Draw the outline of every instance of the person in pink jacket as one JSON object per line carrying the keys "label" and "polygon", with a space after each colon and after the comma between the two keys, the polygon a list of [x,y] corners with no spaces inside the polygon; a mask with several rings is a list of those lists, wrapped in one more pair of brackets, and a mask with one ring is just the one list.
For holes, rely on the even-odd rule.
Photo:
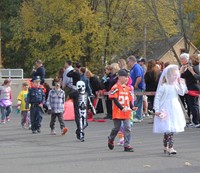
{"label": "person in pink jacket", "polygon": [[10,88],[11,84],[11,80],[7,79],[5,80],[4,81],[4,82],[2,86],[0,86],[0,102],[1,118],[1,124],[5,124],[7,122],[5,121],[10,121],[10,117],[9,116],[12,110],[12,101],[11,86]]}

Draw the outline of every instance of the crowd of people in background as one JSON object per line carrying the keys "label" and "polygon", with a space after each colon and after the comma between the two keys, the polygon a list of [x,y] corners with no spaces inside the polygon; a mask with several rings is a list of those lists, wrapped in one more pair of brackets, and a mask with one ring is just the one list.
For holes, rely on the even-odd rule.
{"label": "crowd of people in background", "polygon": [[[135,97],[135,104],[138,108],[138,109],[134,118],[134,122],[141,122],[145,116],[146,118],[150,114],[154,115],[153,112],[154,99],[155,95],[137,95],[137,92],[147,91],[148,92],[155,92],[157,88],[158,82],[163,70],[171,63],[167,62],[163,62],[159,60],[150,59],[147,62],[145,58],[136,58],[135,56],[131,56],[126,59],[119,59],[115,62],[111,64],[105,66],[104,70],[104,74],[98,76],[93,74],[91,70],[81,66],[81,63],[77,62],[73,64],[71,60],[66,60],[64,67],[60,68],[60,69],[56,78],[60,79],[62,89],[65,90],[66,98],[70,91],[71,90],[76,89],[76,83],[81,80],[85,83],[86,87],[86,91],[91,98],[93,98],[94,103],[99,94],[108,93],[114,84],[116,84],[118,80],[117,74],[120,69],[124,69],[129,73],[131,81],[131,85],[134,87],[134,91],[138,97]],[[199,63],[200,59],[199,54],[195,54],[190,56],[186,52],[180,55],[181,66],[180,67],[181,77],[185,79],[187,86],[189,91],[200,91],[199,82],[200,76]],[[179,97],[180,98],[189,118],[190,126],[198,125],[200,117],[199,112],[199,97],[194,94],[189,93]],[[37,60],[33,69],[33,78],[39,75],[40,79],[40,84],[43,85],[46,90],[45,95],[45,100],[47,101],[49,92],[51,88],[49,84],[45,82],[45,69],[43,65],[41,60]],[[107,113],[105,119],[112,119],[112,101],[108,98],[108,94],[105,94]],[[97,112],[102,112],[102,106],[100,101],[96,106]],[[5,121],[5,110],[1,108],[1,110],[3,116],[1,120],[3,124]],[[0,90],[6,90],[6,86],[11,82],[5,80],[4,85]],[[44,102],[44,108],[47,113],[47,106]],[[7,111],[7,118],[10,110],[8,106]]]}
{"label": "crowd of people in background", "polygon": [[[160,79],[165,71],[165,78],[169,77],[171,81],[178,78],[178,83],[181,83],[179,76],[183,79],[187,87],[187,91],[182,92],[181,96],[177,97],[180,101],[184,115],[186,115],[187,123],[187,127],[200,128],[200,105],[199,101],[200,95],[200,54],[196,54],[190,55],[186,53],[180,55],[181,67],[176,66],[175,71],[171,73],[166,72],[168,68],[172,68],[172,65],[168,62],[164,62],[157,60],[151,59],[147,61],[145,58],[137,58],[133,55],[126,58],[118,59],[117,61],[105,66],[104,70],[104,74],[97,76],[91,70],[86,67],[84,67],[78,62],[74,63],[70,60],[66,60],[64,67],[60,68],[51,88],[49,84],[45,82],[45,69],[41,60],[37,60],[33,72],[32,84],[25,82],[22,86],[22,90],[19,94],[18,99],[18,105],[17,109],[21,112],[22,119],[21,122],[22,128],[27,123],[29,128],[34,134],[40,132],[42,117],[42,113],[48,112],[48,109],[55,109],[51,114],[51,123],[50,121],[51,134],[56,134],[54,126],[56,117],[57,117],[60,123],[61,133],[64,134],[68,131],[62,119],[64,108],[64,103],[72,91],[77,90],[77,82],[83,81],[85,85],[85,90],[92,102],[98,114],[99,113],[103,112],[101,101],[97,102],[99,95],[104,96],[107,110],[107,115],[103,118],[108,119],[113,119],[113,101],[110,96],[112,88],[118,83],[120,78],[122,84],[126,83],[126,85],[132,87],[133,94],[132,95],[134,102],[134,107],[137,107],[136,114],[134,115],[133,122],[142,122],[145,117],[153,116],[153,120],[157,121],[158,111],[158,104],[154,101],[159,98],[157,94],[165,91],[159,91]],[[12,108],[12,103],[11,80],[6,79],[0,89],[1,124],[5,124],[7,120],[10,121],[10,115]],[[110,137],[109,148],[113,149],[113,140],[117,133],[118,129],[117,129],[114,136]],[[171,139],[174,134],[165,133],[164,140]],[[125,150],[132,150],[132,148],[125,148]],[[164,116],[162,111],[158,114]],[[127,82],[122,81],[122,79],[127,79]],[[168,84],[169,80],[162,83]],[[114,127],[119,128],[119,123]],[[170,97],[176,97],[173,93]],[[120,110],[125,110],[122,106]],[[181,108],[179,106],[179,114]],[[171,141],[170,145],[173,146]],[[172,76],[166,76],[170,74]],[[174,88],[172,90],[174,93]]]}
{"label": "crowd of people in background", "polygon": [[[105,119],[112,119],[112,100],[110,100],[107,94],[113,86],[117,83],[118,79],[118,71],[122,69],[126,70],[129,74],[131,80],[131,84],[134,88],[135,98],[135,105],[138,109],[134,118],[134,122],[142,122],[144,117],[148,117],[151,113],[154,117],[154,109],[153,109],[155,94],[145,95],[136,94],[144,91],[149,92],[156,92],[159,79],[163,71],[171,63],[152,59],[148,60],[148,61],[144,58],[137,58],[134,56],[130,56],[126,59],[119,59],[115,62],[105,66],[104,73],[101,77],[93,74],[90,70],[85,67],[82,67],[78,61],[73,67],[72,61],[67,60],[64,67],[65,70],[62,71],[63,75],[62,76],[60,72],[58,75],[62,81],[62,89],[64,89],[67,95],[70,89],[75,89],[76,82],[80,80],[84,81],[86,85],[86,91],[93,100],[98,97],[99,94],[104,95],[106,102],[107,114]],[[200,74],[199,66],[200,56],[196,54],[190,56],[186,53],[180,54],[180,60],[182,64],[180,68],[181,77],[185,79],[188,89],[190,93],[180,97],[183,106],[189,117],[188,122],[189,123],[188,127],[200,127],[199,116],[199,97],[198,93],[200,89],[199,78],[199,72]],[[95,105],[97,109],[97,113],[102,111],[101,105]],[[191,90],[194,93],[197,91],[195,96],[195,94],[191,94]]]}

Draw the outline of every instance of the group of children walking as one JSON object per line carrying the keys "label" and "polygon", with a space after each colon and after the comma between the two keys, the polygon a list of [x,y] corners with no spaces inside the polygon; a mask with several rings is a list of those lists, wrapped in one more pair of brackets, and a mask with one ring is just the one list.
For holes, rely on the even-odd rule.
{"label": "group of children walking", "polygon": [[[32,130],[33,135],[34,134],[42,132],[41,131],[42,114],[44,113],[43,108],[43,106],[45,102],[45,94],[42,87],[41,88],[40,81],[41,81],[39,76],[37,76],[32,79],[33,84],[31,88],[28,81],[23,83],[22,84],[22,89],[19,93],[17,99],[17,113],[21,112],[21,126],[24,128],[28,127],[28,129]],[[68,130],[65,126],[65,124],[63,118],[64,107],[65,99],[65,95],[64,91],[60,88],[60,84],[59,80],[55,79],[53,82],[53,86],[54,88],[50,91],[46,105],[47,104],[49,111],[51,111],[51,120],[50,122],[51,134],[54,135],[56,134],[55,130],[55,126],[56,118],[57,116],[59,121],[61,130],[61,134],[64,135]],[[12,110],[12,96],[11,89],[10,84],[11,86],[11,80],[5,80],[2,87],[1,85],[0,88],[0,97],[1,119],[1,124],[5,124],[7,122],[5,121],[10,121],[10,117],[9,116]]]}
{"label": "group of children walking", "polygon": [[[184,81],[180,77],[179,69],[177,65],[170,65],[164,69],[160,78],[154,101],[154,108],[155,112],[153,128],[153,133],[163,133],[164,135],[163,139],[164,153],[176,154],[176,151],[173,147],[173,134],[179,132],[183,132],[186,124],[184,114],[177,95],[183,95],[188,91]],[[118,81],[112,88],[109,93],[109,97],[113,103],[113,120],[114,126],[108,137],[108,148],[113,151],[114,147],[114,141],[123,123],[123,132],[124,139],[123,144],[125,152],[133,152],[134,150],[130,143],[131,143],[131,116],[132,112],[138,110],[133,104],[133,100],[131,88],[127,86],[129,74],[126,70],[119,70],[118,75]],[[29,89],[29,83],[25,81],[22,85],[22,90],[18,96],[17,108],[21,113],[21,126],[23,127],[27,126],[31,129],[33,134],[40,133],[41,131],[41,125],[43,110],[43,105],[45,101],[44,97],[44,93],[40,85],[40,77],[33,78],[33,87]],[[55,125],[56,118],[57,116],[60,124],[61,134],[64,135],[68,130],[65,126],[63,119],[64,106],[65,100],[65,93],[61,88],[59,79],[54,79],[52,84],[53,88],[50,92],[46,103],[51,114],[50,128],[52,136],[56,134]],[[5,122],[10,120],[9,116],[12,109],[12,98],[10,84],[11,86],[11,80],[5,80],[3,86],[0,87],[0,97],[1,119],[1,123],[5,125]]]}

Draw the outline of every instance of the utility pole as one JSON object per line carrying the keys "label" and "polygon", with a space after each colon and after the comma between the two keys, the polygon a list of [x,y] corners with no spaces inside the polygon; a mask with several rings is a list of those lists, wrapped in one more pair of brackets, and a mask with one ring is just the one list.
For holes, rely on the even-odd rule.
{"label": "utility pole", "polygon": [[144,43],[143,48],[143,52],[144,56],[143,54],[144,58],[146,58],[147,48],[147,28],[145,23],[144,30],[144,40],[143,44]]}
{"label": "utility pole", "polygon": [[1,20],[0,23],[0,70],[3,66],[2,65],[2,53],[1,40]]}

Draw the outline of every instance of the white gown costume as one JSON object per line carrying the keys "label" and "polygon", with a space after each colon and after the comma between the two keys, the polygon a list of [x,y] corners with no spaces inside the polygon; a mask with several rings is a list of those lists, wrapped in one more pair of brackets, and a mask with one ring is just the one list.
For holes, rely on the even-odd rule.
{"label": "white gown costume", "polygon": [[[184,80],[182,78],[178,84],[177,80],[180,76],[179,70],[177,65],[170,65],[166,68],[165,68],[160,78],[154,101],[154,106],[155,112],[161,112],[161,116],[155,116],[154,119],[153,132],[156,133],[160,133],[179,132],[183,132],[186,125],[185,117],[184,114],[183,109],[179,101],[178,95],[183,95],[187,92],[187,88]],[[173,67],[176,71],[175,73],[170,72]],[[163,79],[167,80],[165,81],[167,82],[163,83]]]}

